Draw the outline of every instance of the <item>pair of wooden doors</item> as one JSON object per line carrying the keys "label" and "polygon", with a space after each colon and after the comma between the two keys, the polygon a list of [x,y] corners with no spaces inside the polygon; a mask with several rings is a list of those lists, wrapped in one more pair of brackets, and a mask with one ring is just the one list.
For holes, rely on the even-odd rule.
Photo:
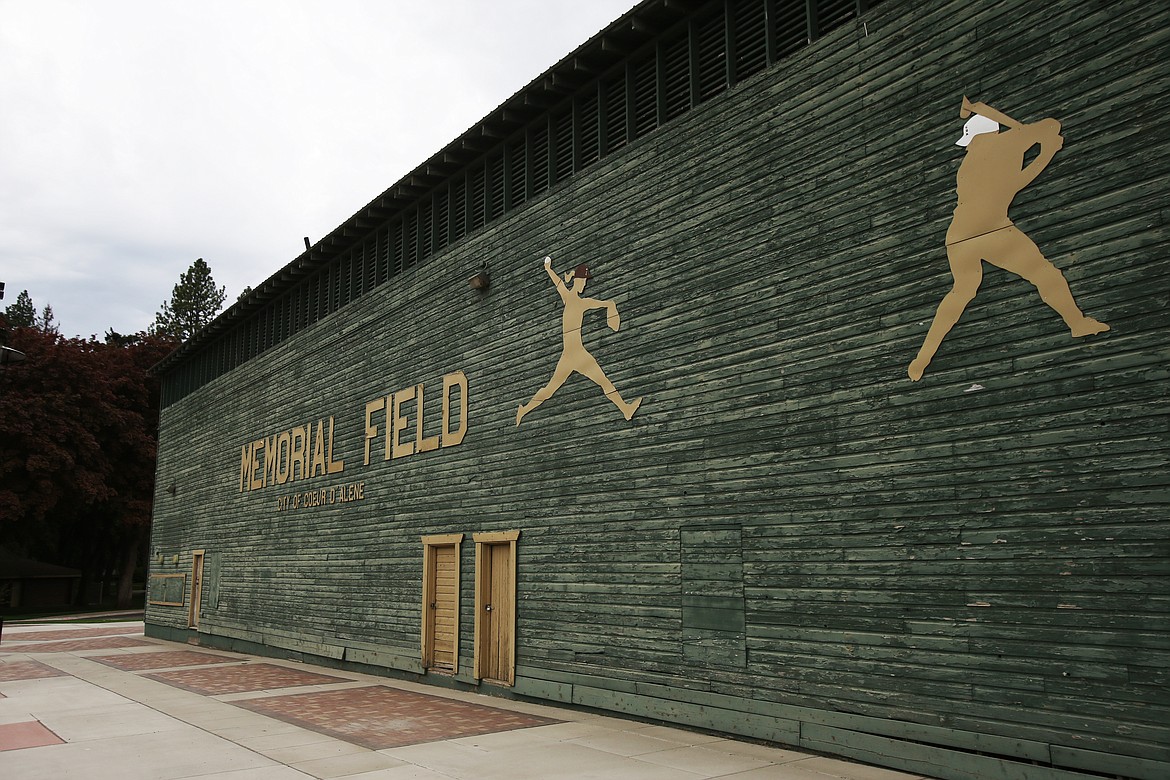
{"label": "pair of wooden doors", "polygon": [[[515,626],[516,614],[516,543],[519,532],[473,534],[476,552],[473,676],[490,683],[512,685],[514,681]],[[460,552],[463,534],[423,537],[424,552],[422,657],[424,666],[431,671],[454,675],[458,669],[459,647],[459,591]]]}

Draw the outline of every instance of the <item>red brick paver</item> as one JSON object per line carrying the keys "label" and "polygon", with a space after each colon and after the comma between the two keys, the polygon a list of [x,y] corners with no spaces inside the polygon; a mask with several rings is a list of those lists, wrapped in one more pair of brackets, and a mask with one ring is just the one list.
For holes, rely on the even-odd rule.
{"label": "red brick paver", "polygon": [[265,663],[248,663],[234,666],[181,670],[143,675],[185,690],[206,695],[216,695],[286,688],[299,686],[349,682],[344,678],[308,672]]}
{"label": "red brick paver", "polygon": [[30,721],[7,724],[0,724],[0,751],[4,751],[58,744],[65,742],[38,721]]}
{"label": "red brick paver", "polygon": [[182,650],[88,657],[92,661],[96,661],[124,671],[135,671],[214,664],[240,663],[247,659],[226,657],[197,652]]}
{"label": "red brick paver", "polygon": [[551,719],[435,696],[379,686],[336,691],[304,693],[260,698],[234,702],[238,706],[375,750],[539,726],[559,722]]}
{"label": "red brick paver", "polygon": [[17,632],[10,630],[4,643],[15,642],[72,639],[133,634],[143,634],[142,625],[137,626],[124,626],[98,627],[44,631]]}
{"label": "red brick paver", "polygon": [[0,650],[0,654],[11,653],[44,653],[67,652],[100,649],[111,649],[136,646],[151,646],[151,643],[123,637],[106,637],[100,638],[45,642],[14,643],[10,644],[6,641]]}
{"label": "red brick paver", "polygon": [[68,676],[65,672],[35,661],[8,661],[0,664],[0,682],[37,679],[64,676]]}

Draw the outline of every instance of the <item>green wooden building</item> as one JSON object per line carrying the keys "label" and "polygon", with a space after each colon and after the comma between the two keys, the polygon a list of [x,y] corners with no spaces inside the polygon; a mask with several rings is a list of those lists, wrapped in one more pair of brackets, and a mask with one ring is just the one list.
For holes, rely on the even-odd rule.
{"label": "green wooden building", "polygon": [[594,708],[783,743],[944,778],[1170,777],[1169,315],[1170,7],[1160,3],[999,0],[646,0],[561,61],[266,280],[165,361],[147,629],[150,635]]}

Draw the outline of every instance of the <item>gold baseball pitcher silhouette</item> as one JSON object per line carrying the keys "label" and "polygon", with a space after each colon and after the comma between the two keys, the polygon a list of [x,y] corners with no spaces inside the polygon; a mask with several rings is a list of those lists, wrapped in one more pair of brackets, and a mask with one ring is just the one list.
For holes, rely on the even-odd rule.
{"label": "gold baseball pitcher silhouette", "polygon": [[[1063,274],[1043,255],[1035,243],[1009,220],[1007,211],[1014,197],[1043,171],[1063,145],[1060,122],[1049,117],[1030,124],[1021,123],[985,104],[971,102],[964,96],[959,118],[968,119],[956,144],[967,148],[958,170],[956,183],[957,203],[946,237],[946,248],[954,285],[940,303],[921,348],[907,369],[910,380],[919,381],[942,341],[976,294],[981,283],[983,261],[1017,274],[1033,284],[1045,302],[1061,316],[1075,338],[1109,331],[1109,326],[1084,315],[1077,306]],[[1029,164],[1024,164],[1025,153],[1038,144],[1039,152]],[[1009,128],[1000,134],[1000,125]]]}
{"label": "gold baseball pitcher silhouette", "polygon": [[[615,301],[580,297],[591,275],[586,265],[579,265],[572,271],[565,273],[564,282],[552,268],[552,259],[546,255],[543,268],[552,280],[565,306],[562,318],[563,349],[552,377],[546,385],[536,392],[530,401],[519,406],[515,424],[519,426],[523,417],[553,395],[574,372],[582,374],[600,386],[606,395],[621,411],[626,420],[630,420],[641,404],[641,396],[632,402],[625,402],[592,355],[584,347],[581,334],[584,315],[589,310],[607,308],[607,323],[611,330],[617,331],[621,324]],[[566,287],[571,281],[572,287]]]}

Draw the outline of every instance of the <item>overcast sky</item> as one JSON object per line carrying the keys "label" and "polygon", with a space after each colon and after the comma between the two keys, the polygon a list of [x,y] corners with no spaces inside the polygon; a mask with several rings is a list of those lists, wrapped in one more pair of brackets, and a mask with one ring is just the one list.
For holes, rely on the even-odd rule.
{"label": "overcast sky", "polygon": [[195,3],[176,0],[0,0],[0,281],[6,282],[5,307],[27,288],[38,310],[51,303],[62,335],[100,336],[111,328],[123,334],[145,330],[189,264],[202,256],[232,303],[246,286],[255,286],[304,251],[303,236],[318,240],[545,70],[635,5],[635,0],[206,0]]}

